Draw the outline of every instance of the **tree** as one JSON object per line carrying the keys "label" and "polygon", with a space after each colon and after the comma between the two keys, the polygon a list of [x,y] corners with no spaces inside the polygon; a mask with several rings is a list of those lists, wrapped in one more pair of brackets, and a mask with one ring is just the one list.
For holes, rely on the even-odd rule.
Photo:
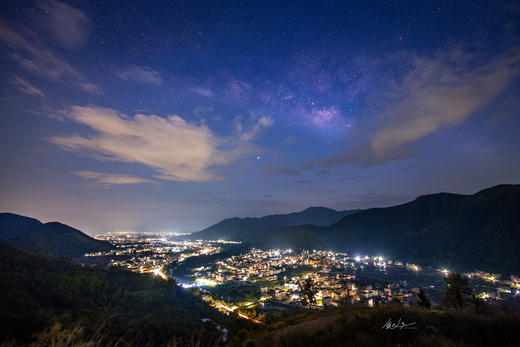
{"label": "tree", "polygon": [[445,280],[445,296],[443,300],[443,305],[448,308],[453,307],[457,309],[457,310],[461,310],[466,304],[468,296],[472,295],[472,291],[469,286],[467,278],[463,277],[458,273],[451,273]]}
{"label": "tree", "polygon": [[488,311],[488,308],[485,301],[481,299],[476,297],[474,293],[473,295],[472,293],[470,301],[474,306],[476,312],[479,313],[484,313]]}
{"label": "tree", "polygon": [[306,278],[306,279],[300,282],[299,285],[300,290],[302,294],[302,297],[306,305],[310,307],[316,303],[316,299],[315,297],[318,290],[317,289],[314,282],[311,278]]}
{"label": "tree", "polygon": [[429,309],[431,306],[430,300],[422,289],[420,289],[418,294],[417,295],[417,302],[418,306]]}

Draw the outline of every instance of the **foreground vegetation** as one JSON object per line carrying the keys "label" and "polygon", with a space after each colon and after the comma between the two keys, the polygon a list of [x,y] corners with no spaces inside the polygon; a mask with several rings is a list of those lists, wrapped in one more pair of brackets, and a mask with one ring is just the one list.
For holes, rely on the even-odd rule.
{"label": "foreground vegetation", "polygon": [[[181,288],[172,280],[166,281],[151,275],[143,275],[120,269],[111,268],[106,270],[83,267],[67,259],[58,259],[30,253],[0,244],[0,343],[51,345],[76,345],[90,341],[97,345],[163,345],[169,344],[184,345],[188,344],[215,345],[222,335],[216,328],[216,324],[221,324],[227,328],[232,328],[237,324],[247,324],[221,314]],[[210,318],[213,322],[202,323],[201,318]]]}
{"label": "foreground vegetation", "polygon": [[[276,311],[265,316],[265,325],[255,325],[237,317],[236,313],[225,316],[181,288],[172,280],[166,281],[154,276],[138,274],[115,268],[101,269],[82,266],[68,259],[38,255],[0,244],[0,345],[89,346],[215,346],[219,345],[248,346],[520,346],[520,319],[517,313],[493,310],[473,295],[468,287],[466,279],[457,274],[450,275],[446,280],[446,295],[441,307],[431,308],[428,298],[422,291],[418,296],[419,307],[404,307],[393,303],[371,309],[364,304],[341,303],[340,307],[329,307],[323,310],[298,309],[293,311]],[[313,308],[313,282],[301,285],[302,294],[308,298],[307,305]],[[229,329],[229,334],[224,333],[223,328]]]}
{"label": "foreground vegetation", "polygon": [[[479,314],[471,310],[445,310],[437,309],[431,310],[419,307],[406,307],[389,304],[388,305],[372,308],[356,305],[346,305],[326,311],[303,311],[280,314],[272,318],[261,331],[240,331],[231,342],[236,346],[432,346],[520,346],[520,319],[513,314],[504,312],[497,313]],[[403,324],[410,325],[399,329]],[[394,325],[388,324],[390,320]]]}
{"label": "foreground vegetation", "polygon": [[[441,305],[432,309],[430,300],[422,289],[417,295],[417,307],[405,307],[399,302],[369,308],[366,299],[352,305],[349,300],[343,300],[338,307],[325,307],[325,310],[300,310],[272,315],[268,319],[264,328],[257,332],[245,331],[239,332],[231,344],[241,346],[423,346],[520,346],[520,315],[505,306],[491,306],[474,295],[466,278],[456,273],[451,273],[445,279],[445,295]],[[315,307],[315,297],[317,289],[310,278],[301,282],[300,289],[308,307]]]}

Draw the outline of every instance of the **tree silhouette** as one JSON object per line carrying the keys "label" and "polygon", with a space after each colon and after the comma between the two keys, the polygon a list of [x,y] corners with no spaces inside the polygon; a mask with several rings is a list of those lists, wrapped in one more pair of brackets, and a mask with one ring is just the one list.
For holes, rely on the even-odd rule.
{"label": "tree silhouette", "polygon": [[472,294],[470,300],[470,301],[474,306],[475,311],[478,313],[484,313],[488,311],[488,308],[485,301],[481,299],[476,297],[475,294]]}
{"label": "tree silhouette", "polygon": [[472,291],[468,284],[467,278],[463,277],[458,273],[451,273],[445,280],[445,290],[446,288],[445,296],[443,300],[443,306],[448,308],[452,307],[458,310],[460,310],[465,306],[468,296],[472,295]]}
{"label": "tree silhouette", "polygon": [[421,288],[419,292],[417,295],[417,302],[418,306],[422,307],[427,308],[429,309],[431,306],[430,300],[422,289]]}
{"label": "tree silhouette", "polygon": [[311,278],[306,278],[306,279],[300,282],[299,285],[300,290],[302,294],[303,299],[306,305],[310,307],[316,303],[316,299],[315,297],[318,290],[317,289],[314,282]]}

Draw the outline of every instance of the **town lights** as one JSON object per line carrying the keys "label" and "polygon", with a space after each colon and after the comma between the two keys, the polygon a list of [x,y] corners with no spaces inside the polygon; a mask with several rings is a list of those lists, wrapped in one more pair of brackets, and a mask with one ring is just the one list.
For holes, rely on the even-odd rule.
{"label": "town lights", "polygon": [[163,273],[161,268],[157,268],[153,270],[152,273],[157,276],[161,277],[162,279],[166,280],[169,278]]}
{"label": "town lights", "polygon": [[199,278],[195,280],[196,283],[201,286],[216,286],[218,283],[214,281],[203,278]]}

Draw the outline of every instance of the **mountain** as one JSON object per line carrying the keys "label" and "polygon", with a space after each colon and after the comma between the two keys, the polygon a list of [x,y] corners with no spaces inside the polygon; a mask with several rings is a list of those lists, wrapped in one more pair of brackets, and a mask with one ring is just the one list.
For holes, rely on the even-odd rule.
{"label": "mountain", "polygon": [[393,207],[368,209],[346,216],[334,224],[325,227],[311,226],[301,226],[269,229],[259,237],[252,235],[246,241],[261,247],[283,247],[320,248],[346,251],[353,254],[379,255],[425,265],[445,266],[453,270],[472,270],[477,269],[510,273],[520,273],[520,185],[499,185],[478,192],[472,195],[463,195],[443,193],[421,196],[413,201]]}
{"label": "mountain", "polygon": [[210,240],[214,239],[235,240],[245,240],[250,239],[253,235],[260,236],[263,231],[275,227],[283,227],[310,224],[320,226],[326,226],[338,221],[343,217],[361,211],[359,210],[354,210],[338,211],[323,207],[311,207],[299,212],[284,214],[270,215],[259,218],[237,218],[239,217],[225,219],[201,231],[192,234],[187,237],[190,239],[205,239]]}
{"label": "mountain", "polygon": [[89,252],[107,250],[112,247],[110,243],[94,239],[78,230],[66,225],[57,222],[43,223],[35,219],[14,214],[8,213],[0,213],[0,240],[6,243],[25,249],[56,256],[80,257]]}

